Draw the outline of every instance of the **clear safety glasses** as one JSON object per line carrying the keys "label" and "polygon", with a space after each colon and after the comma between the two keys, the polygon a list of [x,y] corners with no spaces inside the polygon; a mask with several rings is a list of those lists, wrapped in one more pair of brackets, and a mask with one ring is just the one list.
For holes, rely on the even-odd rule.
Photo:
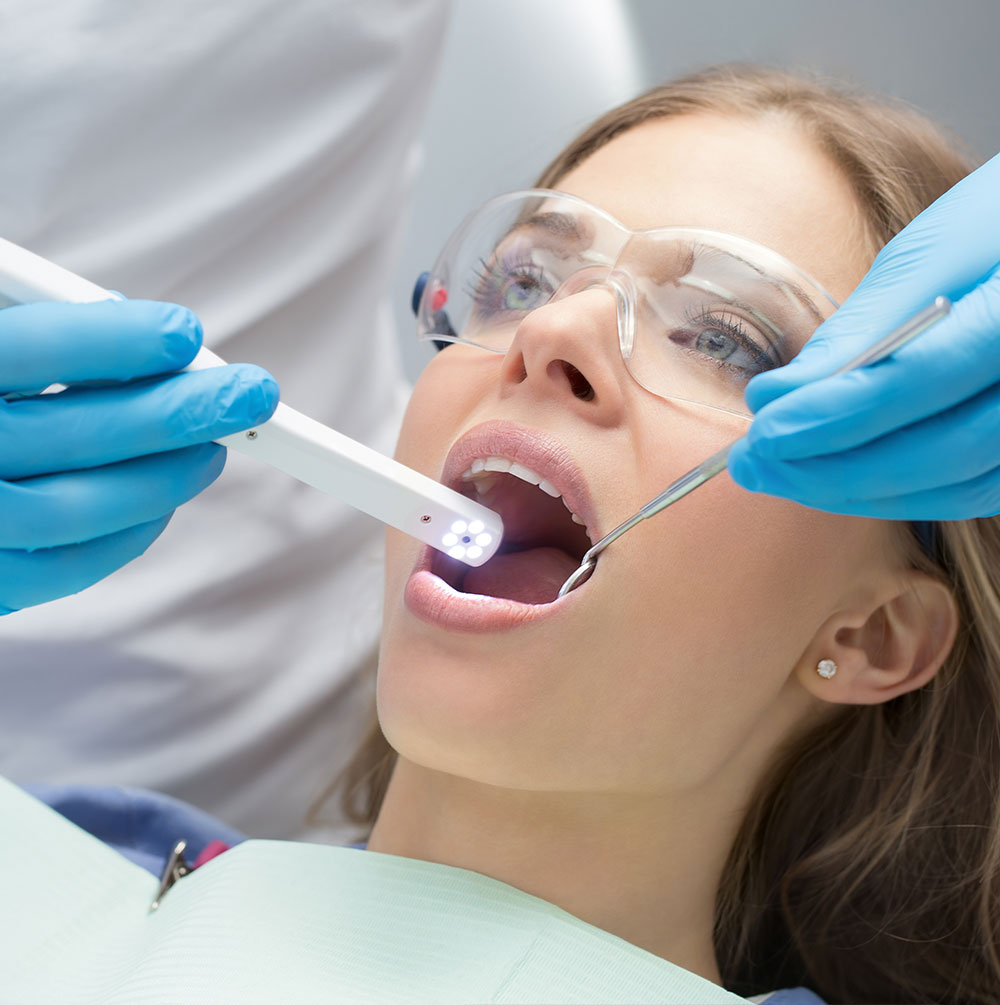
{"label": "clear safety glasses", "polygon": [[658,396],[698,403],[749,417],[742,392],[753,375],[788,363],[837,304],[819,284],[774,251],[748,240],[720,232],[680,227],[634,232],[601,210],[574,196],[547,190],[527,190],[496,197],[466,219],[448,241],[425,283],[416,313],[419,339],[467,344],[501,354],[508,351],[519,325],[531,311],[595,287],[608,290],[616,300],[619,345],[626,368],[640,385]]}

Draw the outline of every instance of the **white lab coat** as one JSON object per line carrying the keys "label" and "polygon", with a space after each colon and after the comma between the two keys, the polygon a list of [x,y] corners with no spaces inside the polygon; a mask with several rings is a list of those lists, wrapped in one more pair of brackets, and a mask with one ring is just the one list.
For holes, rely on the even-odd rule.
{"label": "white lab coat", "polygon": [[[228,360],[259,363],[276,375],[287,403],[384,452],[392,451],[407,392],[387,294],[392,258],[418,164],[418,137],[447,20],[442,0],[172,0],[162,3],[115,0],[6,0],[0,7],[0,234],[125,295],[179,301],[202,316],[207,344]],[[0,774],[20,782],[135,784],[181,797],[255,836],[344,840],[352,828],[306,829],[307,808],[349,759],[370,719],[381,602],[382,527],[373,520],[246,457],[232,453],[220,481],[177,512],[163,536],[138,560],[81,594],[0,619]],[[458,218],[483,198],[524,185],[578,128],[639,88],[640,69],[625,7],[617,0],[464,0],[452,10],[450,48],[428,126],[426,164],[399,279],[402,288],[431,261]]]}
{"label": "white lab coat", "polygon": [[[417,142],[447,14],[440,0],[260,0],[135,3],[117,0],[5,0],[0,24],[0,233],[104,286],[138,297],[179,301],[201,315],[208,345],[228,360],[257,362],[275,374],[287,403],[385,452],[392,451],[407,392],[387,298],[392,253],[417,165]],[[300,836],[306,808],[346,760],[368,721],[378,631],[381,605],[382,525],[272,470],[233,453],[219,482],[179,512],[146,555],[84,593],[0,619],[0,773],[19,781],[120,783],[151,787],[193,802],[254,835]]]}

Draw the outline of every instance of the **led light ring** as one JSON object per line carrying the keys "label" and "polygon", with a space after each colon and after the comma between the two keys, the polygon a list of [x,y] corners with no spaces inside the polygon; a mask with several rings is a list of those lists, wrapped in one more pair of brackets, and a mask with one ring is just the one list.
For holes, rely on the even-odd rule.
{"label": "led light ring", "polygon": [[474,520],[470,522],[463,520],[457,520],[452,523],[450,532],[442,536],[442,545],[449,550],[447,552],[450,557],[460,560],[469,559],[475,560],[482,555],[485,547],[491,544],[493,538],[491,534],[485,532],[485,524],[480,520]]}

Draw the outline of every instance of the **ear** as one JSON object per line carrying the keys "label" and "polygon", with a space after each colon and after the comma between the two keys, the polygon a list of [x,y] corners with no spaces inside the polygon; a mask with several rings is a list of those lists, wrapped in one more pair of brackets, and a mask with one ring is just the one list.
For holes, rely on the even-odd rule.
{"label": "ear", "polygon": [[[932,679],[951,651],[959,625],[957,604],[948,586],[921,572],[910,570],[895,576],[891,585],[866,606],[838,612],[821,626],[795,671],[798,680],[811,694],[825,701],[852,704],[878,704],[921,687]],[[834,660],[837,669],[835,675],[826,680],[816,672],[820,660]]]}

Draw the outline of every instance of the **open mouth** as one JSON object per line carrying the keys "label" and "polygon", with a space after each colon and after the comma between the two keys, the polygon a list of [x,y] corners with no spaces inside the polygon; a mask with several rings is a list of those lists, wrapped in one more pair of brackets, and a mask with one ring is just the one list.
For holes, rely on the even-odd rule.
{"label": "open mouth", "polygon": [[524,604],[539,605],[553,602],[566,579],[578,566],[592,542],[582,520],[571,512],[556,488],[542,476],[522,464],[503,457],[489,456],[474,460],[454,487],[498,513],[504,523],[504,540],[497,554],[483,566],[472,568],[439,552],[432,554],[431,571],[458,592],[511,600]]}

